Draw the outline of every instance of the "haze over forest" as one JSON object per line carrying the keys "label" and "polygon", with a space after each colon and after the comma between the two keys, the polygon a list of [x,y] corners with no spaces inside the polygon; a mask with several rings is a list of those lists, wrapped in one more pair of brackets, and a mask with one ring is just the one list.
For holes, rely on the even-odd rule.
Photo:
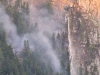
{"label": "haze over forest", "polygon": [[99,9],[100,5],[100,1],[94,0],[85,0],[87,1],[81,0],[0,0],[0,75],[100,75],[100,24],[99,19],[100,21],[100,14],[99,16],[100,11]]}

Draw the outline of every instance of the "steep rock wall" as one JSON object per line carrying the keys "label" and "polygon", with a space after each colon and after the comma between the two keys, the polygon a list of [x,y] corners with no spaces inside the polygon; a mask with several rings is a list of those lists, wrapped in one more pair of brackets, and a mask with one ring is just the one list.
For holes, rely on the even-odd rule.
{"label": "steep rock wall", "polygon": [[71,66],[70,64],[71,68],[71,75],[100,75],[99,70],[100,69],[99,66],[100,65],[99,56],[100,55],[99,52],[99,30],[98,23],[93,20],[93,19],[89,17],[87,13],[83,13],[85,12],[78,10],[81,8],[79,7],[74,6],[70,8],[67,14],[68,14],[67,19],[68,17],[68,29],[69,35],[68,33],[69,39],[69,48],[70,56]]}

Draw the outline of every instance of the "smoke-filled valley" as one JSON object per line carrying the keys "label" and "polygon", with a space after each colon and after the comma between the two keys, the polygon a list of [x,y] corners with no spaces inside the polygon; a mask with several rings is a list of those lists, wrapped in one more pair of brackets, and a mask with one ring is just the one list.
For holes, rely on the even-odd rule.
{"label": "smoke-filled valley", "polygon": [[96,0],[91,0],[93,1],[87,0],[86,2],[82,0],[0,0],[0,75],[100,75],[100,56],[99,58],[100,52],[99,50],[100,46],[100,39],[99,14],[99,10],[95,10],[98,9],[100,4],[98,4]]}

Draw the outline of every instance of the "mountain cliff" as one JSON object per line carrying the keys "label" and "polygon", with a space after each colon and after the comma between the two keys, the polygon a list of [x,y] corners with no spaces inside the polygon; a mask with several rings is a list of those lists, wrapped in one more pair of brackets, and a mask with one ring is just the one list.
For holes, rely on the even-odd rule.
{"label": "mountain cliff", "polygon": [[66,23],[68,27],[69,44],[70,59],[71,63],[70,62],[71,66],[70,64],[71,70],[71,75],[99,75],[100,73],[100,56],[99,58],[100,54],[99,55],[100,51],[99,49],[100,45],[100,32],[99,34],[100,29],[98,19],[99,21],[99,10],[97,10],[99,6],[99,5],[96,0],[90,1],[85,1],[79,0],[79,2],[72,2],[71,5],[70,10],[69,8],[67,15],[66,13],[67,23]]}
{"label": "mountain cliff", "polygon": [[100,25],[100,20],[99,22],[100,17],[99,12],[100,14],[99,6],[100,8],[100,1],[94,0],[85,0],[87,1],[81,0],[0,0],[0,75],[100,75]]}

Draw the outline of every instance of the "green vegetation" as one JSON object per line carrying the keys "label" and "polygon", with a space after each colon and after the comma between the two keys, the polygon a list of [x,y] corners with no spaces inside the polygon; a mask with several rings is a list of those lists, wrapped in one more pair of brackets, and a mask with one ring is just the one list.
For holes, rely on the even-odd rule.
{"label": "green vegetation", "polygon": [[55,74],[55,73],[50,66],[51,65],[46,65],[45,62],[41,62],[40,56],[37,54],[31,51],[30,49],[28,40],[25,40],[24,43],[24,48],[21,54],[20,59],[17,58],[16,54],[13,53],[13,48],[12,48],[10,44],[9,46],[6,42],[6,38],[5,40],[6,37],[4,32],[3,31],[0,35],[0,75],[64,75],[62,74],[58,74],[60,73]]}
{"label": "green vegetation", "polygon": [[[24,49],[22,51],[19,56],[19,59],[16,54],[16,52],[14,55],[12,46],[7,44],[6,39],[6,35],[7,35],[4,30],[2,26],[3,24],[0,23],[0,75],[65,75],[65,73],[61,74],[57,73],[54,72],[50,65],[51,64],[45,64],[45,62],[41,61],[41,59],[39,58],[43,57],[41,53],[41,57],[38,53],[34,53],[33,50],[32,52],[29,46],[29,41],[27,40],[25,40],[23,46],[24,44]],[[7,3],[6,0],[0,0],[0,2],[2,2],[5,6],[6,11],[8,15],[9,15],[11,19],[15,24],[17,28],[17,31],[18,35],[22,36],[22,35],[26,33],[30,33],[32,29],[31,29],[32,27],[29,28],[30,22],[29,24],[29,20],[28,16],[26,19],[25,15],[29,15],[29,4],[26,2],[22,3],[21,0],[16,0],[15,4],[13,7],[11,3],[12,0],[8,0],[11,1]],[[55,46],[56,42],[55,34],[53,34],[51,38],[52,42],[53,41],[52,45],[55,50],[56,44]],[[50,14],[51,12],[52,14],[52,7],[51,2],[47,2],[47,8]],[[66,59],[66,51],[63,47],[64,47],[64,43],[62,43],[61,46],[62,50],[65,50],[65,53],[61,55],[64,55],[60,57],[58,58],[62,58],[63,56],[65,56],[64,60],[65,59]],[[65,61],[62,60],[64,59],[61,60],[63,65],[64,66],[65,66],[65,62]],[[60,38],[61,35],[58,35],[58,38]],[[63,38],[66,36],[64,36],[65,34],[63,33]],[[69,64],[68,66],[68,71],[69,69]],[[34,25],[37,26],[37,23]],[[64,67],[64,71],[65,69],[65,67]],[[6,2],[6,6],[5,4]],[[59,40],[60,40],[60,39],[57,39]],[[64,39],[63,41],[65,41]]]}
{"label": "green vegetation", "polygon": [[[22,66],[21,67],[21,63],[19,63],[17,56],[13,54],[15,53],[12,52],[12,48],[11,45],[7,45],[5,39],[5,34],[4,31],[1,35],[0,33],[0,75],[26,75],[24,74],[25,72]],[[21,68],[22,71],[20,71]]]}

